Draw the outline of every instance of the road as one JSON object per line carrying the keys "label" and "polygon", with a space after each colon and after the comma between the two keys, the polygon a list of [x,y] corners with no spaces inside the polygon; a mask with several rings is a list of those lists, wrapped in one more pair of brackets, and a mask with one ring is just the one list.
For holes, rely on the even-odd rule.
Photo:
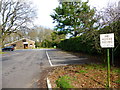
{"label": "road", "polygon": [[2,57],[2,88],[37,88],[37,85],[35,84],[40,77],[41,71],[48,67],[54,66],[58,66],[72,64],[79,64],[88,63],[87,58],[82,56],[80,57],[78,57],[76,56],[60,50],[54,49],[30,49],[32,50],[26,49],[28,50],[16,50],[11,52],[7,52],[7,54],[3,54]]}
{"label": "road", "polygon": [[85,64],[90,63],[88,60],[88,58],[84,56],[79,56],[79,57],[72,54],[68,53],[64,51],[58,50],[47,50],[46,56],[47,54],[49,58],[48,59],[51,66],[59,66],[63,65],[61,66],[66,65],[73,64],[71,65],[76,64],[83,64],[87,63]]}
{"label": "road", "polygon": [[[40,75],[40,73],[42,70],[43,66],[45,67],[49,67],[50,65],[48,61],[47,57],[45,53],[46,50],[45,49],[43,50],[17,50],[12,52],[8,52],[8,54],[4,54],[2,57],[2,88],[27,88],[32,87],[32,84],[38,80]],[[37,86],[34,86],[34,88],[36,87],[37,89]]]}

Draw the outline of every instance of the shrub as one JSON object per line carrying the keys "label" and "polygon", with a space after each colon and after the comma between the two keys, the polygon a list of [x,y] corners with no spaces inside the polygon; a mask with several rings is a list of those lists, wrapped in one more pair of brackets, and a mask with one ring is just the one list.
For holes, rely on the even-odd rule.
{"label": "shrub", "polygon": [[91,40],[85,40],[85,41],[84,43],[84,38],[81,36],[77,37],[71,38],[70,39],[66,39],[61,41],[58,46],[60,46],[58,47],[64,50],[70,51],[81,52],[82,52],[90,54],[99,54],[99,53],[95,47],[94,49],[94,42]]}
{"label": "shrub", "polygon": [[63,76],[61,77],[57,80],[56,81],[57,86],[64,89],[65,90],[68,88],[73,88],[73,87],[70,83],[70,77],[68,76]]}

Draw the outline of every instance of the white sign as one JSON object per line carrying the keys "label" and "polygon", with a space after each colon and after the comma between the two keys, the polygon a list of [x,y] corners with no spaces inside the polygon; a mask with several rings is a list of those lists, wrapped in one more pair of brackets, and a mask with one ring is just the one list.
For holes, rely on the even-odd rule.
{"label": "white sign", "polygon": [[100,34],[100,46],[103,48],[113,48],[114,46],[114,33],[109,33],[111,34]]}
{"label": "white sign", "polygon": [[32,45],[29,46],[32,47]]}
{"label": "white sign", "polygon": [[23,44],[28,44],[28,42],[23,42]]}

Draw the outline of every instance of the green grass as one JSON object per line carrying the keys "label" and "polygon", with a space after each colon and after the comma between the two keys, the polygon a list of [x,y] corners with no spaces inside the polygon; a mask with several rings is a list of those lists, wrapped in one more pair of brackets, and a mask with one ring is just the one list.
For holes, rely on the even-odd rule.
{"label": "green grass", "polygon": [[92,70],[95,68],[91,65],[86,65],[85,68],[89,70],[89,69]]}
{"label": "green grass", "polygon": [[120,73],[120,69],[115,69],[111,72],[117,73]]}
{"label": "green grass", "polygon": [[[74,82],[81,83],[81,80],[80,82],[78,81],[78,77],[77,77],[79,73],[80,77],[82,75],[89,75],[89,72],[91,75],[92,73],[93,77],[88,77],[93,80],[97,80],[97,77],[99,77],[99,75],[106,74],[107,74],[107,65],[105,64],[86,64],[84,65],[73,65],[72,68],[73,66],[72,70],[74,74],[76,75],[72,76],[68,75],[70,74],[66,74],[66,75],[61,77],[56,80],[56,83],[57,87],[61,88],[61,90],[63,89],[64,90],[75,87],[73,85],[72,87],[72,82]],[[112,67],[111,65],[111,74],[113,74],[113,76],[115,75],[119,75],[117,74],[120,73],[120,69],[115,67]],[[108,85],[106,79],[107,78],[106,75],[102,77],[105,77],[104,81],[103,81],[105,89],[106,88],[108,88]],[[120,84],[120,78],[118,81],[117,79],[111,82],[112,84],[113,82],[117,84]],[[91,73],[91,69],[94,69],[92,71],[94,72]],[[70,69],[71,71],[71,69],[67,68],[69,69],[65,69],[69,71]],[[69,67],[71,68],[71,66]],[[74,68],[75,67],[77,68]],[[98,74],[97,73],[98,71]]]}
{"label": "green grass", "polygon": [[67,90],[68,88],[72,88],[74,87],[70,84],[71,78],[70,77],[66,75],[67,76],[63,76],[61,77],[57,80],[56,81],[57,86],[63,89],[63,90]]}
{"label": "green grass", "polygon": [[83,70],[79,70],[79,73],[87,73],[87,71]]}
{"label": "green grass", "polygon": [[115,80],[117,81],[113,81],[116,83],[120,84],[120,80]]}
{"label": "green grass", "polygon": [[88,69],[92,69],[91,70],[95,69],[106,70],[107,70],[107,69],[106,65],[102,64],[92,64],[88,65],[84,68]]}
{"label": "green grass", "polygon": [[7,52],[1,52],[0,50],[0,54],[5,54]]}
{"label": "green grass", "polygon": [[48,48],[41,47],[37,48],[33,48],[36,49],[55,49],[51,47],[52,48]]}

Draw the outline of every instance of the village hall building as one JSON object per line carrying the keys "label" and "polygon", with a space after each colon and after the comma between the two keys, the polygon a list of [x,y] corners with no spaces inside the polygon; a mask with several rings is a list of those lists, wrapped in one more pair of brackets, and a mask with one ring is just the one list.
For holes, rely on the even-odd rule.
{"label": "village hall building", "polygon": [[25,38],[22,38],[22,39],[15,41],[11,43],[5,44],[5,46],[14,46],[15,49],[31,49],[35,48],[35,41]]}

